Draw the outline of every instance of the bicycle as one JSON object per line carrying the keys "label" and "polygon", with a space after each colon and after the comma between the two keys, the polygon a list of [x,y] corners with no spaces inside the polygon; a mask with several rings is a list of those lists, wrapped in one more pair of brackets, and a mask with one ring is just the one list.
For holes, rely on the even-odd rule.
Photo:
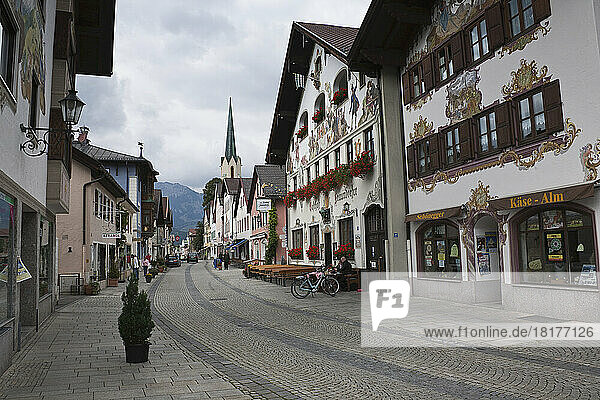
{"label": "bicycle", "polygon": [[293,296],[300,299],[307,297],[309,294],[317,292],[320,288],[327,294],[333,297],[339,290],[339,282],[334,277],[327,274],[327,268],[322,268],[318,271],[312,272],[296,277],[292,283],[290,288]]}

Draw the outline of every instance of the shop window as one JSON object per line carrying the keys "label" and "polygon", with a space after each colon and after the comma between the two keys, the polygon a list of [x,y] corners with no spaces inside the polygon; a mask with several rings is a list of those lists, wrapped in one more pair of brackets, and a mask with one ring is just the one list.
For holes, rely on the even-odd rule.
{"label": "shop window", "polygon": [[39,297],[44,296],[52,291],[50,276],[52,275],[53,253],[53,224],[43,219],[40,221],[40,258],[39,281]]}
{"label": "shop window", "polygon": [[[338,221],[339,231],[339,235],[340,245],[351,244],[352,248],[354,248],[353,225],[353,218],[351,217],[349,218],[342,219]],[[353,256],[348,258],[353,259]]]}
{"label": "shop window", "polygon": [[10,21],[8,13],[5,7],[4,3],[0,2],[0,75],[9,90],[13,91],[13,76],[15,52],[16,30],[14,26]]}
{"label": "shop window", "polygon": [[562,106],[559,82],[556,81],[532,91],[523,96],[516,99],[517,104],[519,139],[522,141],[534,140],[537,138],[544,137],[556,132],[563,130],[564,126],[562,119]]}
{"label": "shop window", "polygon": [[303,247],[303,234],[302,229],[292,230],[292,245],[294,249],[298,248],[302,249]]}
{"label": "shop window", "polygon": [[7,282],[9,274],[9,268],[14,270],[16,264],[14,260],[13,248],[14,230],[14,222],[15,204],[12,198],[0,192],[0,274],[6,274],[6,278],[0,280],[0,323],[2,323],[10,317],[8,308],[10,292],[9,291],[9,286]]}
{"label": "shop window", "polygon": [[315,226],[311,226],[309,227],[310,239],[310,246],[319,246],[319,227],[320,226],[316,225]]}
{"label": "shop window", "polygon": [[350,141],[346,142],[346,160],[347,164],[350,164],[353,160],[353,149],[352,140],[348,140]]}
{"label": "shop window", "polygon": [[591,213],[576,208],[563,207],[540,209],[528,213],[516,220],[518,225],[518,252],[519,256],[518,271],[522,282],[555,285],[566,285],[597,286],[597,278],[596,249],[594,235],[594,226]]}
{"label": "shop window", "polygon": [[430,278],[457,279],[461,279],[461,270],[460,247],[459,232],[456,226],[446,222],[427,224],[417,232],[418,242],[422,250],[418,254],[418,266],[421,277]]}

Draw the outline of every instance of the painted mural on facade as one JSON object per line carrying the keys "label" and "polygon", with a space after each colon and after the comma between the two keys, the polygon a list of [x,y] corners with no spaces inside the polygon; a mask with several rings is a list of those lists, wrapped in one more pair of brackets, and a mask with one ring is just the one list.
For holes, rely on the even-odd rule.
{"label": "painted mural on facade", "polygon": [[470,70],[466,70],[446,87],[447,95],[446,117],[450,119],[450,125],[470,117],[481,111],[482,107],[482,93],[477,86],[480,80],[479,68]]}
{"label": "painted mural on facade", "polygon": [[481,11],[497,1],[498,0],[441,0],[434,6],[433,11],[431,29],[427,37],[427,45],[428,49],[432,49],[441,43],[447,38],[453,34],[461,30],[475,16]]}
{"label": "painted mural on facade", "polygon": [[30,101],[33,78],[34,76],[39,86],[39,106],[42,114],[45,114],[45,94],[46,72],[46,64],[44,48],[44,34],[45,26],[43,17],[39,7],[39,0],[13,0],[12,4],[14,8],[16,17],[20,18],[19,25],[22,29],[20,30],[19,47],[19,72],[21,80],[21,91],[23,98]]}

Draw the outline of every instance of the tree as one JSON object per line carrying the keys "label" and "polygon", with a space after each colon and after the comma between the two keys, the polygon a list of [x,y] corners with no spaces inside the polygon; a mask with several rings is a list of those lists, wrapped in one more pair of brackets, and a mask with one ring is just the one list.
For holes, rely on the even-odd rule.
{"label": "tree", "polygon": [[197,222],[196,230],[196,234],[192,242],[192,246],[194,250],[198,251],[202,249],[204,242],[203,243],[204,235],[204,222],[205,221],[201,220]]}
{"label": "tree", "polygon": [[276,229],[277,223],[277,214],[276,209],[274,203],[272,207],[269,211],[269,218],[268,223],[269,229],[268,242],[266,250],[265,259],[265,265],[271,265],[278,260],[274,260],[276,257],[276,251],[278,240]]}
{"label": "tree", "polygon": [[203,201],[202,205],[204,209],[205,208],[210,204],[211,204],[214,198],[215,194],[215,188],[217,183],[221,182],[220,178],[214,177],[216,178],[213,178],[205,184],[205,186],[203,190]]}

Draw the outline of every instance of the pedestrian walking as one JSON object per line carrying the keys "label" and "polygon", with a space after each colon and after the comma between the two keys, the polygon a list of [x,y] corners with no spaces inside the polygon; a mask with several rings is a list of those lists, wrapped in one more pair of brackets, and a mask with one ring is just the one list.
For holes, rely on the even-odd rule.
{"label": "pedestrian walking", "polygon": [[230,255],[226,252],[223,257],[223,265],[225,270],[228,270],[230,260],[229,256]]}
{"label": "pedestrian walking", "polygon": [[145,277],[148,273],[148,269],[150,264],[149,260],[149,256],[147,256],[144,260],[142,264],[143,266],[144,275]]}
{"label": "pedestrian walking", "polygon": [[133,269],[133,273],[136,279],[139,279],[139,263],[138,259],[136,255],[133,255],[132,257]]}

